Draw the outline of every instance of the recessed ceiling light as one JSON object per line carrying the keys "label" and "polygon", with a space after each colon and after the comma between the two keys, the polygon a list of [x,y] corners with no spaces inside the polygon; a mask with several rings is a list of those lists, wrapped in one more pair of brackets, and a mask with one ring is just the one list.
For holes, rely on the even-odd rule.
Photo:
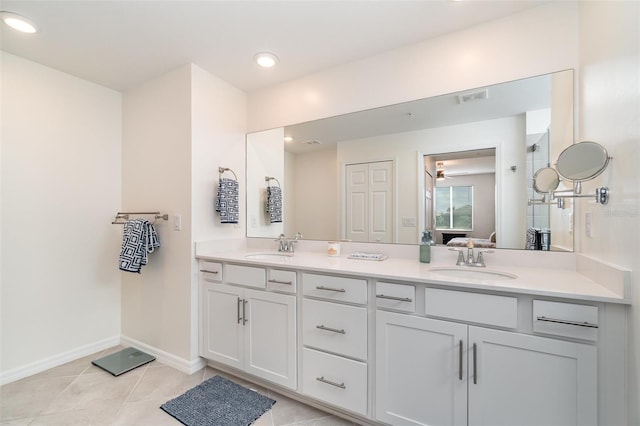
{"label": "recessed ceiling light", "polygon": [[293,141],[293,137],[291,136],[285,136],[284,138],[284,142],[285,142],[289,143]]}
{"label": "recessed ceiling light", "polygon": [[272,53],[266,52],[262,52],[254,55],[254,61],[260,66],[266,68],[270,68],[274,66],[278,63],[278,57]]}
{"label": "recessed ceiling light", "polygon": [[2,11],[0,14],[1,18],[7,25],[16,30],[25,33],[36,33],[37,29],[35,25],[28,19],[20,15],[10,12],[6,12]]}

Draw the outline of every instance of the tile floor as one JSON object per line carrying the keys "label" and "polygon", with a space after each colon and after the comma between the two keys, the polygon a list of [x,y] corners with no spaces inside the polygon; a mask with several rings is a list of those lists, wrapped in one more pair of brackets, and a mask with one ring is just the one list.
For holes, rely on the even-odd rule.
{"label": "tile floor", "polygon": [[155,361],[118,377],[114,377],[101,369],[92,365],[91,361],[121,349],[121,347],[115,347],[0,387],[0,426],[109,425],[156,426],[182,425],[158,407],[166,401],[176,397],[205,380],[217,374],[222,375],[236,382],[256,390],[278,402],[253,424],[257,426],[281,426],[285,425],[308,426],[345,426],[354,424],[273,392],[245,382],[208,367],[189,375]]}

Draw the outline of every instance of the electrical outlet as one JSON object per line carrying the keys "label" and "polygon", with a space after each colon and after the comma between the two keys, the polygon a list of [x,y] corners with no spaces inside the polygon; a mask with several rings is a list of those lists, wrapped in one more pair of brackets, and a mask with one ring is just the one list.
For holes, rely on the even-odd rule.
{"label": "electrical outlet", "polygon": [[593,233],[592,216],[592,212],[588,210],[585,214],[584,226],[585,230],[585,235],[590,238],[593,238]]}

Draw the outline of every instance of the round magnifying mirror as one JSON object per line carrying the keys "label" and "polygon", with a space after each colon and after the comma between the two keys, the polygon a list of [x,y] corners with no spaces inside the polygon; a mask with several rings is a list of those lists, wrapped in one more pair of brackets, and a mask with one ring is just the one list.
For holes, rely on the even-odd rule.
{"label": "round magnifying mirror", "polygon": [[559,156],[556,166],[558,173],[565,179],[576,181],[586,181],[594,178],[603,172],[608,164],[609,160],[608,154],[605,148],[596,142],[584,141],[572,145],[563,150]]}
{"label": "round magnifying mirror", "polygon": [[559,176],[556,170],[550,167],[545,167],[547,168],[542,168],[536,171],[533,178],[533,187],[535,191],[542,194],[551,192],[558,188],[560,180]]}

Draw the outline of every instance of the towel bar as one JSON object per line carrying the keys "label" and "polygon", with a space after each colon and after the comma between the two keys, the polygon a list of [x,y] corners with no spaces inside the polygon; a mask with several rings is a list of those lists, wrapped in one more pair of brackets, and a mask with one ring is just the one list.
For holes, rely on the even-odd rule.
{"label": "towel bar", "polygon": [[113,224],[124,224],[130,217],[130,215],[154,215],[154,222],[158,219],[169,220],[169,214],[162,214],[159,212],[117,212],[114,221],[110,222]]}

